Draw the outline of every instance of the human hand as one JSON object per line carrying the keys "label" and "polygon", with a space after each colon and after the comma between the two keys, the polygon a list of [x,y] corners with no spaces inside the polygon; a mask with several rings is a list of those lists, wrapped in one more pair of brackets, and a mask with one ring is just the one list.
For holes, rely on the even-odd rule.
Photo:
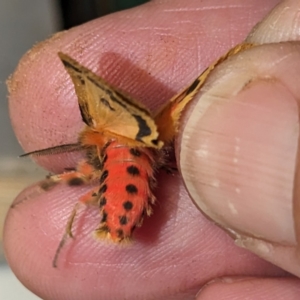
{"label": "human hand", "polygon": [[[284,295],[285,299],[293,299],[300,288],[298,280],[290,278],[279,279],[270,277],[285,275],[283,271],[267,263],[235,245],[227,235],[204,217],[191,202],[179,176],[160,175],[158,179],[157,202],[154,213],[135,234],[135,242],[129,247],[122,247],[91,239],[91,232],[97,227],[99,220],[98,212],[90,208],[79,215],[74,228],[75,240],[70,240],[61,253],[57,269],[52,268],[52,259],[65,227],[68,216],[78,198],[86,189],[60,186],[36,197],[28,199],[10,211],[5,226],[5,247],[7,258],[14,272],[27,287],[44,299],[159,299],[193,299],[198,290],[210,281],[209,285],[203,288],[197,299],[232,298],[244,298],[250,287],[254,300],[261,294],[266,299],[278,299],[278,295]],[[18,139],[27,151],[75,141],[82,124],[74,89],[57,56],[58,51],[66,52],[86,66],[95,70],[113,84],[148,104],[149,108],[157,108],[183,87],[190,83],[204,68],[228,49],[242,40],[254,24],[262,18],[278,1],[248,1],[244,5],[237,0],[226,6],[220,1],[191,1],[153,2],[135,9],[102,18],[57,35],[45,42],[38,45],[23,58],[10,83],[10,104],[12,120]],[[177,150],[180,166],[189,191],[196,201],[202,194],[211,201],[227,199],[221,187],[211,194],[203,184],[203,173],[211,180],[211,173],[218,169],[217,163],[221,162],[224,168],[228,166],[222,157],[220,161],[204,159],[195,152],[202,149],[202,143],[192,129],[198,118],[198,100],[190,117],[185,116],[182,137],[178,139]],[[209,131],[217,132],[228,117],[227,110],[220,115],[219,110],[209,109],[214,113],[201,116],[197,130],[200,138],[209,121]],[[66,155],[39,158],[37,162],[53,171],[60,171],[75,164],[77,155]],[[244,60],[249,63],[260,58],[264,63],[270,52],[261,53],[256,51],[275,51],[282,46],[274,45],[275,49],[254,49],[253,60]],[[209,146],[209,156],[219,155],[222,144],[217,135]],[[261,182],[267,182],[264,173],[254,172],[259,168],[254,161],[247,168],[251,168]],[[243,118],[231,119],[238,123],[230,128],[234,135],[245,121],[245,112]],[[255,86],[249,97],[259,103],[263,87],[257,91]],[[216,76],[223,76],[225,71],[220,68],[207,83],[208,88]],[[261,191],[254,186],[251,190],[251,198],[259,197]],[[258,223],[257,211],[252,212],[247,204],[251,219]],[[269,185],[264,185],[267,190],[276,188],[279,183],[273,180]],[[278,113],[268,110],[264,115],[278,119]],[[31,194],[32,188],[19,195],[17,201]],[[286,181],[294,174],[285,167]],[[280,134],[275,148],[280,146],[284,135]],[[293,161],[288,152],[281,160]],[[243,178],[240,189],[250,180]],[[297,70],[296,59],[291,68]],[[188,155],[197,169],[192,168]],[[252,154],[258,149],[251,145]],[[297,7],[296,0],[288,2]],[[229,198],[234,200],[235,193],[231,193]],[[229,170],[223,169],[227,179]],[[287,190],[291,185],[286,184],[282,187]],[[270,165],[277,167],[277,160]],[[232,157],[230,145],[228,152]],[[193,154],[188,152],[192,146]]]}

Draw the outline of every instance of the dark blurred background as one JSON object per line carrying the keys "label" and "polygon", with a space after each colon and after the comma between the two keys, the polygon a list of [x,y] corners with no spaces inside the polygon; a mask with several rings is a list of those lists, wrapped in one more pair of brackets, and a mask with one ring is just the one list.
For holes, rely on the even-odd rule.
{"label": "dark blurred background", "polygon": [[78,25],[93,19],[113,12],[131,8],[149,1],[147,0],[83,0],[58,0],[58,4],[61,10],[63,27],[65,29]]}

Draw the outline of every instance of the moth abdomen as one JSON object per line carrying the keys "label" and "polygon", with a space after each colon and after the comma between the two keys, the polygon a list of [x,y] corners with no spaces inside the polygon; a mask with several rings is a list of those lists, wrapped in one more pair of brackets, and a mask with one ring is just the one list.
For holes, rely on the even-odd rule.
{"label": "moth abdomen", "polygon": [[141,224],[145,214],[150,215],[152,210],[151,206],[154,202],[151,183],[154,175],[153,158],[154,153],[143,148],[139,149],[134,149],[115,143],[113,143],[107,147],[106,152],[107,159],[103,166],[103,171],[100,179],[101,185],[99,189],[99,205],[102,215],[99,227],[96,230],[96,236],[101,237],[108,237],[114,241],[119,242],[130,239],[130,238],[135,227]]}

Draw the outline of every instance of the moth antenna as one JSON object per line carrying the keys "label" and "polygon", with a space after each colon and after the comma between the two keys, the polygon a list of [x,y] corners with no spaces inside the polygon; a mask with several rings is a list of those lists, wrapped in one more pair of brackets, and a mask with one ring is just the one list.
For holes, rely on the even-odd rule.
{"label": "moth antenna", "polygon": [[81,203],[79,202],[77,202],[73,209],[73,210],[71,213],[66,226],[65,232],[58,246],[53,259],[52,266],[55,268],[57,268],[57,261],[60,253],[66,242],[69,237],[71,238],[75,238],[74,237],[72,233],[72,226],[78,209]]}
{"label": "moth antenna", "polygon": [[39,150],[37,150],[20,155],[19,157],[24,157],[28,156],[33,155],[37,156],[50,155],[68,152],[79,151],[83,149],[83,147],[82,145],[78,143],[73,143],[75,144],[67,144],[51,147]]}

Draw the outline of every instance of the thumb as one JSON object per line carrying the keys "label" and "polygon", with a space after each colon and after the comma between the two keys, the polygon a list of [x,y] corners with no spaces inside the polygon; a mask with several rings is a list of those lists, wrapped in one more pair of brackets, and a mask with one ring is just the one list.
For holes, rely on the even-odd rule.
{"label": "thumb", "polygon": [[[297,224],[295,216],[299,215],[300,194],[295,187],[300,179],[296,175],[300,166],[296,164],[298,153],[299,125],[299,105],[300,49],[299,36],[294,35],[300,29],[298,12],[300,8],[300,1],[284,1],[272,11],[270,15],[253,30],[247,41],[255,43],[264,43],[230,58],[212,73],[194,104],[181,136],[180,163],[182,173],[187,189],[198,207],[208,216],[231,234],[237,245],[244,247],[273,263],[300,277],[300,263],[297,253]],[[298,26],[284,26],[285,22],[289,24],[291,19]],[[295,42],[280,43],[282,38]]]}

